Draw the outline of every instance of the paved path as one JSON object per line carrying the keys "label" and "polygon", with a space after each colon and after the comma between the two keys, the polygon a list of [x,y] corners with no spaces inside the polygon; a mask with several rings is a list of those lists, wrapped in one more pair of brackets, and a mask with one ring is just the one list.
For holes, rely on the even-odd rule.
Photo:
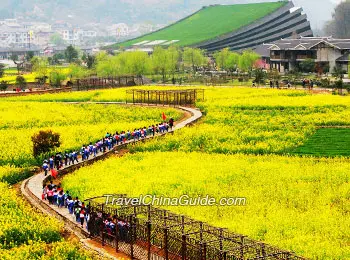
{"label": "paved path", "polygon": [[[47,177],[46,178],[43,172],[42,172],[24,181],[21,186],[21,191],[23,194],[29,201],[32,205],[40,209],[47,214],[53,215],[59,219],[64,221],[66,225],[66,228],[75,233],[79,237],[81,238],[81,242],[87,247],[94,250],[99,251],[100,254],[114,259],[119,259],[115,256],[111,255],[105,251],[97,248],[92,245],[86,238],[88,237],[88,233],[86,229],[81,228],[80,224],[75,221],[74,216],[69,214],[68,210],[65,208],[58,208],[57,206],[49,205],[47,201],[43,201],[41,198],[42,194],[43,184]],[[189,118],[176,124],[171,132],[178,130],[196,121],[202,117],[202,113],[196,109],[184,107],[178,107],[183,111],[191,113],[192,116]],[[90,158],[90,160],[82,162],[80,157],[80,163],[75,165],[63,168],[64,171],[72,171],[76,168],[96,161],[103,158],[107,155],[115,151],[124,145],[117,145],[112,150],[105,153],[98,153],[96,158]],[[98,102],[105,104],[120,104],[113,102]],[[133,140],[125,142],[127,144],[135,142]],[[148,137],[147,139],[154,138],[152,137]]]}

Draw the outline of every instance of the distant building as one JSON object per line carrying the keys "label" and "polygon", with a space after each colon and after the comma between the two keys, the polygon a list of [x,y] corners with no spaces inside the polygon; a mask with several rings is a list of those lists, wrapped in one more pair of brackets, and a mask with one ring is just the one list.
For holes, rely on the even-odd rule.
{"label": "distant building", "polygon": [[40,48],[36,47],[26,48],[4,48],[0,47],[0,60],[10,60],[12,55],[16,55],[20,58],[18,59],[23,59],[27,52],[32,51],[33,51],[35,56],[39,56],[41,53]]}
{"label": "distant building", "polygon": [[97,32],[95,31],[89,30],[85,30],[78,28],[72,28],[74,29],[68,28],[63,28],[65,29],[61,29],[58,31],[62,37],[64,41],[65,41],[70,45],[80,45],[86,40],[89,38],[92,38],[97,36]]}
{"label": "distant building", "polygon": [[129,26],[127,24],[123,23],[117,23],[119,24],[114,24],[108,28],[108,35],[111,36],[119,38],[128,37],[129,35]]}
{"label": "distant building", "polygon": [[335,39],[331,37],[301,37],[297,39],[283,39],[267,44],[261,46],[256,50],[265,57],[267,52],[270,56],[265,58],[269,59],[271,68],[276,68],[278,71],[283,72],[292,70],[298,66],[303,61],[307,59],[313,59],[319,67],[323,68],[328,67],[332,72],[335,66],[341,66],[344,71],[348,71],[349,58],[350,52],[350,39]]}
{"label": "distant building", "polygon": [[1,25],[0,26],[0,46],[5,47],[29,47],[31,43],[30,34],[28,29],[19,28],[15,27],[11,27],[5,24]]}

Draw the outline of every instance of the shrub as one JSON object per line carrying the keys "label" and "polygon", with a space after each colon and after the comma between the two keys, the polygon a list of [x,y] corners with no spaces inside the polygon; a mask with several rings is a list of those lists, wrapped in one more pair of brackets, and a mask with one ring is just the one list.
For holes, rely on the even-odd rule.
{"label": "shrub", "polygon": [[19,88],[23,89],[25,88],[27,83],[26,80],[23,76],[17,76],[16,79],[16,84]]}
{"label": "shrub", "polygon": [[47,153],[53,149],[53,148],[60,147],[60,134],[56,133],[54,133],[50,130],[46,131],[41,131],[38,133],[33,135],[31,139],[32,139],[33,145],[33,157],[37,157],[42,154]]}

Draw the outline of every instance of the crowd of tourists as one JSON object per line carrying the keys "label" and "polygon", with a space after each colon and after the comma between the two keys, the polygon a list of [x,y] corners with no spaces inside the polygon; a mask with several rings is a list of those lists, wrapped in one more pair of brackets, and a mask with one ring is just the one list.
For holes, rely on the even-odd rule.
{"label": "crowd of tourists", "polygon": [[111,150],[116,146],[130,142],[134,141],[135,142],[144,139],[148,137],[166,133],[172,130],[174,125],[174,120],[171,118],[169,122],[165,122],[154,125],[147,127],[138,128],[133,131],[128,130],[128,131],[117,132],[113,134],[112,133],[108,133],[102,138],[96,142],[88,145],[82,145],[79,151],[75,150],[56,153],[56,155],[52,155],[48,160],[44,160],[42,167],[46,177],[50,170],[52,175],[56,179],[57,171],[58,170],[68,166],[73,165],[80,162],[79,159],[83,161],[88,160],[93,157],[96,157],[98,153],[103,153]]}
{"label": "crowd of tourists", "polygon": [[49,185],[44,185],[43,188],[42,199],[48,201],[50,205],[54,205],[60,208],[66,208],[72,216],[74,216],[75,220],[81,224],[81,227],[83,227],[85,221],[87,222],[89,218],[89,207],[84,204],[84,202],[81,202],[78,197],[73,198],[69,193],[69,191],[65,192],[60,185],[56,185],[51,181]]}
{"label": "crowd of tourists", "polygon": [[[64,191],[60,184],[55,186],[51,180],[49,184],[43,186],[42,200],[47,200],[50,204],[58,207],[67,209],[69,213],[73,218],[76,222],[80,224],[82,228],[86,228],[92,235],[98,235],[102,231],[101,228],[102,227],[105,234],[110,235],[118,235],[119,240],[127,242],[129,240],[129,236],[130,224],[126,221],[122,219],[117,217],[116,215],[112,216],[109,214],[102,214],[102,212],[92,212],[90,215],[90,206],[81,201],[78,197],[72,197],[69,191],[65,192]],[[86,224],[84,227],[84,223]]]}
{"label": "crowd of tourists", "polygon": [[[134,142],[160,134],[166,133],[172,130],[174,126],[174,121],[172,118],[168,121],[147,127],[138,128],[133,131],[127,131],[117,132],[113,134],[108,133],[102,138],[96,142],[88,145],[83,145],[79,151],[67,151],[63,154],[59,152],[51,156],[48,160],[44,160],[42,167],[46,177],[49,172],[50,172],[54,179],[57,177],[57,171],[63,168],[81,162],[78,160],[85,161],[92,157],[96,157],[98,153],[103,153],[111,150],[116,146],[130,142]],[[68,191],[64,192],[63,188],[59,185],[55,185],[51,180],[50,184],[43,186],[42,200],[47,200],[50,205],[54,205],[60,208],[66,208],[76,221],[80,223],[81,227],[84,227],[84,223],[87,223],[86,228],[94,230],[88,227],[90,216],[89,211],[89,206],[87,206],[77,197],[74,198]],[[119,219],[115,216],[103,216],[101,212],[100,215],[93,214],[92,216],[94,224],[103,221],[106,234],[111,234],[116,232],[116,225],[118,227],[120,239],[126,241],[127,239],[127,231],[130,225],[121,219]]]}

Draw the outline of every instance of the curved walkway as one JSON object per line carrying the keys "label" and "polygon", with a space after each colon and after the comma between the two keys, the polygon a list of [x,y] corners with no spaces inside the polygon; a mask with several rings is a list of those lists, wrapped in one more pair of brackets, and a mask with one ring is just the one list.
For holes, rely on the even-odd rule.
{"label": "curved walkway", "polygon": [[[41,199],[43,186],[43,183],[47,181],[51,176],[45,176],[43,172],[40,173],[29,178],[22,183],[21,188],[21,192],[32,205],[45,213],[53,216],[65,222],[65,227],[79,237],[84,246],[88,248],[96,251],[101,255],[114,259],[119,259],[115,254],[112,255],[105,251],[93,245],[88,239],[89,233],[84,229],[72,217],[66,208],[58,208],[57,206],[49,205],[48,202]],[[93,163],[104,158],[119,149],[124,147],[128,144],[135,143],[131,139],[124,144],[115,146],[112,150],[104,153],[98,153],[97,156],[86,161],[81,161],[77,164],[66,167],[59,171],[59,174],[62,175],[73,171],[79,168]],[[185,127],[186,126],[195,122],[202,117],[202,113],[196,109],[184,107],[177,107],[182,110],[191,113],[191,117],[176,124],[173,130],[169,131],[170,133]],[[116,102],[95,102],[102,104],[121,104]],[[146,139],[150,139],[154,137],[149,137]]]}

